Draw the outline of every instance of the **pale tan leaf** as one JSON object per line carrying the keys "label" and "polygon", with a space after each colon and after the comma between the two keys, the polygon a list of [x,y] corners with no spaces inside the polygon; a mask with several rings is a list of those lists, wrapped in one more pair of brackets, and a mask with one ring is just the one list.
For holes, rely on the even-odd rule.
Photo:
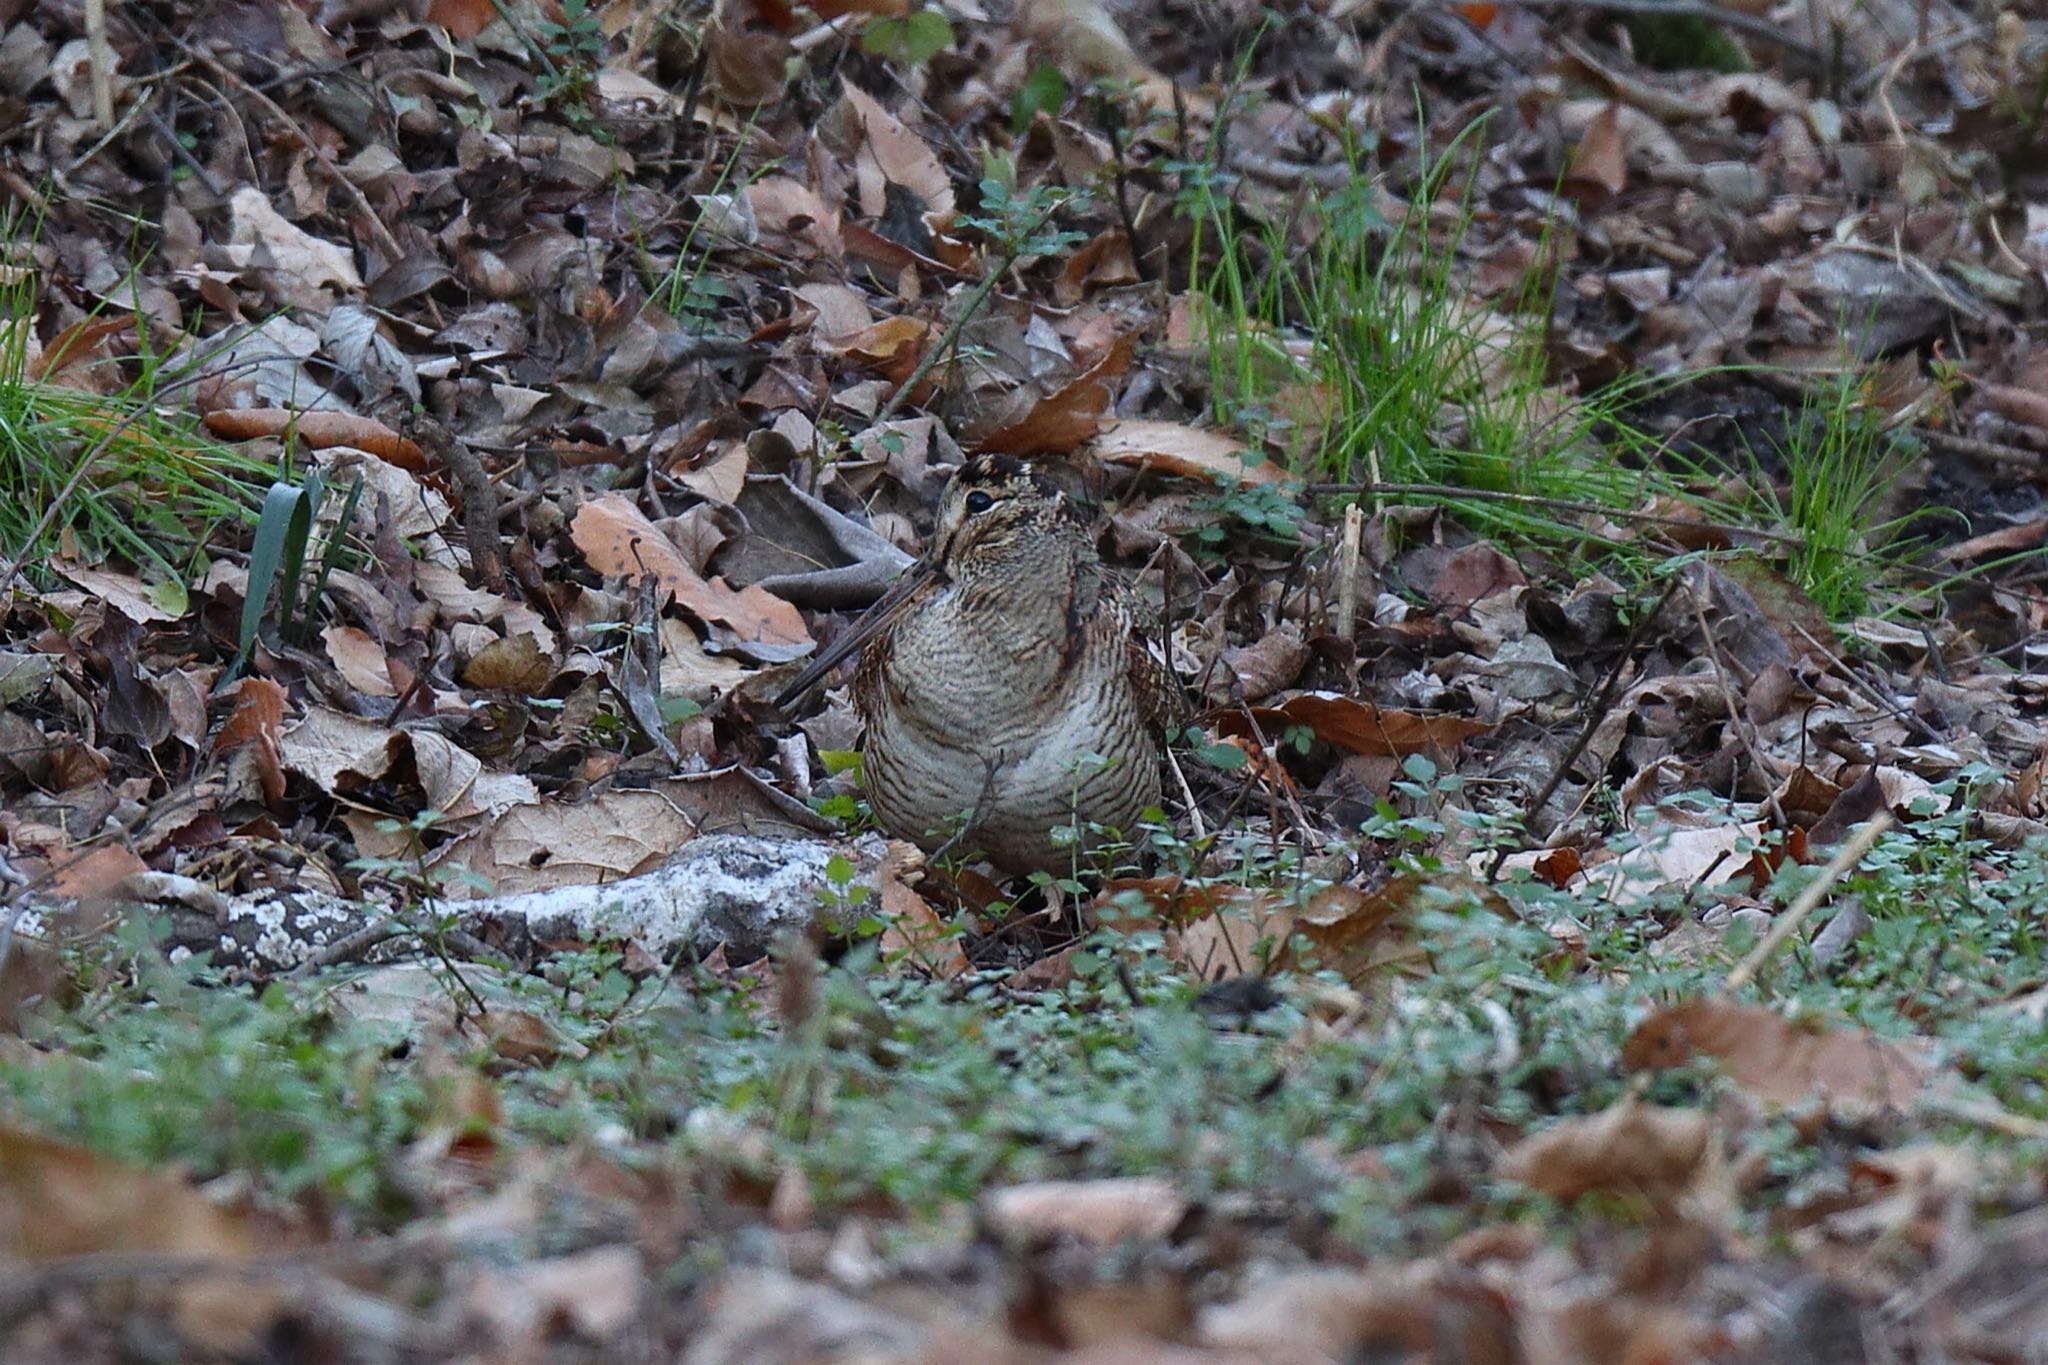
{"label": "pale tan leaf", "polygon": [[1245,442],[1226,435],[1173,422],[1150,420],[1124,420],[1100,434],[1089,447],[1096,456],[1109,463],[1215,483],[1279,483],[1285,473],[1270,461],[1247,462]]}
{"label": "pale tan leaf", "polygon": [[572,538],[595,569],[634,583],[650,576],[696,618],[726,629],[756,656],[771,661],[783,661],[808,651],[812,643],[802,618],[792,604],[755,586],[734,590],[718,578],[706,579],[696,573],[672,543],[624,495],[610,494],[583,504],[572,521]]}

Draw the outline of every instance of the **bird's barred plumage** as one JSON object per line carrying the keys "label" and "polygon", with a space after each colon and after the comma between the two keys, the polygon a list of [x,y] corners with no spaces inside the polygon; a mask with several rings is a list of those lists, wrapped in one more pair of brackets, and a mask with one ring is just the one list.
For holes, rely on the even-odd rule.
{"label": "bird's barred plumage", "polygon": [[[1143,811],[1159,804],[1163,732],[1180,714],[1180,692],[1168,669],[1144,646],[1124,592],[1094,551],[1090,511],[1040,470],[1010,456],[977,456],[963,465],[942,495],[934,541],[908,589],[892,594],[851,633],[866,642],[851,693],[864,727],[864,780],[870,807],[885,830],[931,849],[950,839],[1010,871],[1065,871],[1076,855],[1052,833],[1059,826],[1106,826],[1132,833]],[[786,697],[830,666],[823,657]]]}

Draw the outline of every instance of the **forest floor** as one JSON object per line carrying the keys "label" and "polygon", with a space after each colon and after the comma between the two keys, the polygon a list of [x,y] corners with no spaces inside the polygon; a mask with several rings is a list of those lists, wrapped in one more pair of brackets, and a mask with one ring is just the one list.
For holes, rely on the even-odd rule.
{"label": "forest floor", "polygon": [[[10,1360],[526,1361],[2026,1361],[2048,1350],[2048,505],[2048,18],[1939,0],[1407,4],[1406,0],[812,0],[610,0],[169,0],[113,6],[0,0],[0,1355]],[[1010,883],[884,838],[859,800],[858,728],[839,680],[783,715],[770,700],[922,547],[946,473],[977,449],[1041,460],[1102,504],[1101,550],[1160,616],[1155,642],[1195,699],[1163,810],[1053,876]]]}

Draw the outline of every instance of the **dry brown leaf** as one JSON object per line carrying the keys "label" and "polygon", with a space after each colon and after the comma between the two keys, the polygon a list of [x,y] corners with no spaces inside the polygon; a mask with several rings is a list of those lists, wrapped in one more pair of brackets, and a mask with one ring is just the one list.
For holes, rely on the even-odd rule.
{"label": "dry brown leaf", "polygon": [[350,247],[313,236],[276,209],[263,189],[246,184],[232,193],[229,203],[231,213],[230,248],[241,259],[262,268],[262,276],[273,296],[283,303],[317,309],[332,304],[328,289],[344,295],[358,292],[364,287]]}
{"label": "dry brown leaf", "polygon": [[1573,155],[1570,168],[1565,177],[1565,189],[1583,204],[1598,205],[1619,196],[1626,187],[1626,151],[1620,122],[1622,105],[1611,101],[1594,115]]}
{"label": "dry brown leaf", "polygon": [[1125,420],[1096,437],[1090,448],[1095,456],[1108,463],[1214,483],[1280,483],[1285,476],[1270,460],[1252,464],[1244,460],[1245,444],[1224,434],[1168,421]]}
{"label": "dry brown leaf", "polygon": [[399,694],[391,675],[389,661],[382,646],[364,630],[354,626],[332,625],[321,631],[328,656],[344,682],[363,695],[390,698]]}
{"label": "dry brown leaf", "polygon": [[1712,1118],[1707,1113],[1627,1102],[1597,1114],[1564,1120],[1513,1145],[1497,1162],[1498,1174],[1567,1201],[1596,1190],[1639,1195],[1663,1204],[1688,1189],[1708,1152]]}
{"label": "dry brown leaf", "polygon": [[492,0],[429,0],[424,17],[426,22],[437,24],[447,30],[451,37],[464,42],[474,39],[496,17],[497,9]]}
{"label": "dry brown leaf", "polygon": [[1978,386],[1977,392],[1992,409],[2017,422],[2040,429],[2048,429],[2048,394],[2010,385],[1993,383]]}
{"label": "dry brown leaf", "polygon": [[1040,399],[1023,419],[989,433],[979,445],[982,451],[1021,456],[1066,455],[1096,434],[1115,397],[1116,387],[1129,367],[1135,351],[1135,332],[1118,336],[1101,360],[1056,392]]}
{"label": "dry brown leaf", "polygon": [[843,96],[866,133],[854,164],[862,211],[871,220],[882,218],[887,210],[886,185],[893,184],[911,193],[922,203],[925,222],[936,231],[948,226],[954,217],[955,203],[951,181],[927,144],[867,93],[848,83]]}
{"label": "dry brown leaf", "polygon": [[287,697],[282,687],[270,679],[244,678],[236,686],[235,707],[213,740],[213,754],[222,756],[245,746],[251,749],[251,759],[267,801],[273,804],[284,800],[285,782],[282,759],[282,735]]}
{"label": "dry brown leaf", "polygon": [[704,35],[706,85],[713,94],[731,104],[743,107],[759,106],[781,97],[787,78],[788,60],[793,51],[789,35],[795,24],[785,5],[757,0],[718,0]]}
{"label": "dry brown leaf", "polygon": [[110,844],[93,848],[61,864],[53,873],[51,891],[59,897],[89,897],[109,891],[129,876],[149,870],[147,864],[130,849],[122,845]]}
{"label": "dry brown leaf", "polygon": [[[1469,1307],[1441,1291],[1436,1267],[1428,1262],[1381,1263],[1370,1273],[1331,1268],[1297,1269],[1260,1281],[1236,1299],[1204,1310],[1199,1339],[1209,1347],[1238,1353],[1228,1358],[1294,1364],[1359,1359],[1507,1361],[1513,1355],[1491,1353],[1475,1356],[1458,1337]],[[1494,1336],[1508,1324],[1498,1323]]]}
{"label": "dry brown leaf", "polygon": [[[1470,737],[1493,728],[1482,722],[1454,716],[1429,716],[1383,708],[1368,702],[1322,693],[1300,693],[1276,707],[1253,707],[1249,711],[1269,742],[1276,740],[1289,726],[1308,726],[1320,739],[1360,754],[1402,756],[1435,749],[1447,750]],[[1243,711],[1222,710],[1213,715],[1214,724],[1224,735],[1247,738],[1254,736]]]}
{"label": "dry brown leaf", "polygon": [[540,695],[553,675],[555,664],[532,633],[523,631],[517,634],[492,640],[481,649],[462,667],[461,681],[467,686],[488,690],[503,690],[530,696]]}
{"label": "dry brown leaf", "polygon": [[1077,307],[1092,291],[1138,283],[1140,279],[1127,234],[1118,228],[1099,234],[1081,247],[1068,259],[1054,285],[1055,300],[1063,307]]}
{"label": "dry brown leaf", "polygon": [[[1431,879],[1406,873],[1369,892],[1343,884],[1323,885],[1298,904],[1291,890],[1222,884],[1190,885],[1177,876],[1114,879],[1104,884],[1093,906],[1098,920],[1115,928],[1168,927],[1167,956],[1202,980],[1215,981],[1305,965],[1338,971],[1353,985],[1363,984],[1389,967],[1413,961],[1418,953],[1404,930],[1430,890],[1447,890],[1457,897],[1474,899],[1497,913],[1512,914],[1498,894],[1474,879],[1448,872]],[[1294,948],[1297,935],[1311,946],[1311,963],[1301,963]]]}
{"label": "dry brown leaf", "polygon": [[895,316],[882,319],[846,337],[833,339],[817,337],[814,343],[821,353],[845,355],[875,368],[894,382],[906,381],[915,370],[932,328],[928,321],[907,316]]}
{"label": "dry brown leaf", "polygon": [[0,1256],[34,1263],[102,1253],[163,1254],[219,1263],[227,1273],[179,1278],[168,1288],[175,1327],[193,1343],[238,1355],[253,1348],[281,1311],[284,1297],[273,1287],[233,1273],[233,1268],[254,1260],[264,1248],[247,1220],[214,1206],[182,1180],[167,1174],[126,1166],[79,1148],[12,1128],[0,1126]]}
{"label": "dry brown leaf", "polygon": [[285,436],[289,431],[310,450],[347,447],[365,452],[416,474],[426,471],[428,461],[419,445],[374,419],[346,413],[275,408],[250,408],[242,409],[218,409],[205,415],[204,425],[210,433],[228,441]]}
{"label": "dry brown leaf", "polygon": [[[499,1358],[536,1358],[548,1355],[543,1343],[567,1327],[583,1343],[607,1343],[644,1318],[648,1285],[640,1254],[629,1246],[600,1246],[568,1256],[479,1269],[465,1289],[462,1306],[466,1317],[486,1329],[491,1343],[504,1349]],[[465,1347],[481,1355],[500,1354],[480,1350],[482,1343],[468,1341]]]}
{"label": "dry brown leaf", "polygon": [[756,657],[779,663],[808,651],[812,641],[794,605],[756,586],[734,591],[719,578],[701,578],[669,540],[622,494],[609,494],[583,504],[572,523],[572,538],[595,570],[636,583],[648,575],[696,618],[726,629]]}
{"label": "dry brown leaf", "polygon": [[25,376],[32,380],[57,382],[95,392],[100,391],[92,362],[104,358],[102,343],[110,337],[135,331],[135,319],[124,314],[84,319],[68,327],[44,347],[41,353],[26,366]]}
{"label": "dry brown leaf", "polygon": [[997,1232],[1015,1238],[1066,1237],[1102,1247],[1133,1240],[1156,1240],[1169,1235],[1187,1213],[1187,1202],[1170,1180],[1140,1177],[1081,1181],[1046,1181],[1008,1187],[991,1192],[983,1203],[985,1217]]}
{"label": "dry brown leaf", "polygon": [[875,874],[883,917],[889,922],[877,945],[886,961],[901,960],[940,979],[954,979],[972,970],[959,939],[929,903],[908,883],[924,866],[923,852],[900,840],[891,840]]}
{"label": "dry brown leaf", "polygon": [[179,620],[184,613],[167,605],[170,598],[165,594],[154,591],[138,577],[109,568],[89,566],[61,558],[51,562],[51,567],[65,578],[98,597],[132,621],[141,624]]}
{"label": "dry brown leaf", "polygon": [[1699,1055],[1715,1058],[1738,1086],[1770,1104],[1793,1107],[1817,1101],[1830,1108],[1853,1112],[1910,1109],[1931,1075],[1931,1064],[1914,1048],[1856,1028],[1827,1029],[1788,1020],[1768,1008],[1726,1000],[1696,999],[1665,1007],[1640,1023],[1622,1052],[1624,1065],[1632,1070],[1653,1070],[1679,1065]]}
{"label": "dry brown leaf", "polygon": [[1565,890],[1583,868],[1583,859],[1579,849],[1569,846],[1564,846],[1539,855],[1532,864],[1535,874],[1557,890]]}

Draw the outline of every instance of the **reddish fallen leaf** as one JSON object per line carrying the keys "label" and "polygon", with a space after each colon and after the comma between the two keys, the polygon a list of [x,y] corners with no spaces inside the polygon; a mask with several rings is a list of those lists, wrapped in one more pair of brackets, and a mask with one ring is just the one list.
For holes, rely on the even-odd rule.
{"label": "reddish fallen leaf", "polygon": [[[1485,723],[1455,716],[1428,716],[1384,708],[1350,698],[1321,693],[1301,693],[1274,707],[1250,707],[1250,715],[1270,743],[1292,726],[1307,726],[1320,739],[1359,754],[1402,756],[1434,749],[1448,750],[1464,740],[1492,728]],[[1229,736],[1250,737],[1253,729],[1243,710],[1215,712],[1212,720],[1220,732]]]}
{"label": "reddish fallen leaf", "polygon": [[979,445],[982,451],[1022,456],[1067,455],[1095,435],[1115,396],[1116,387],[1129,367],[1135,351],[1136,335],[1130,332],[1117,337],[1101,360],[1056,392],[1039,400],[1022,420],[991,432]]}
{"label": "reddish fallen leaf", "polygon": [[1762,846],[1752,851],[1744,873],[1753,888],[1763,888],[1787,860],[1799,865],[1809,865],[1815,861],[1810,851],[1808,832],[1804,827],[1794,825],[1782,841]]}
{"label": "reddish fallen leaf", "polygon": [[1564,890],[1581,871],[1583,866],[1582,855],[1576,847],[1564,846],[1546,853],[1536,859],[1533,865],[1534,872],[1555,889]]}
{"label": "reddish fallen leaf", "polygon": [[207,431],[225,440],[243,440],[284,436],[289,432],[310,449],[325,449],[340,446],[361,450],[414,473],[424,472],[429,466],[421,446],[376,420],[347,413],[269,408],[217,409],[203,418]]}
{"label": "reddish fallen leaf", "polygon": [[1727,1000],[1695,999],[1668,1006],[1641,1022],[1624,1047],[1623,1063],[1630,1070],[1662,1070],[1701,1056],[1717,1059],[1733,1082],[1767,1103],[1790,1107],[1818,1101],[1830,1108],[1860,1112],[1907,1109],[1919,1095],[1930,1075],[1930,1063],[1909,1047],[1858,1028],[1823,1028],[1789,1020],[1766,1008]]}
{"label": "reddish fallen leaf", "polygon": [[960,940],[925,898],[909,885],[908,879],[923,865],[923,855],[913,845],[891,839],[875,875],[883,916],[889,923],[878,944],[885,961],[902,961],[937,978],[952,979],[966,974],[972,967],[960,945]]}
{"label": "reddish fallen leaf", "polygon": [[491,0],[429,0],[424,21],[440,25],[457,41],[468,41],[475,38],[497,14],[497,9]]}
{"label": "reddish fallen leaf", "polygon": [[147,865],[133,851],[122,845],[110,844],[93,848],[60,865],[53,874],[51,890],[55,895],[63,897],[88,897],[109,891],[127,877],[147,870]]}
{"label": "reddish fallen leaf", "polygon": [[252,760],[267,802],[274,805],[283,800],[286,791],[282,757],[282,734],[287,696],[280,685],[266,678],[243,678],[237,685],[235,707],[214,738],[213,751],[217,757],[247,746],[252,748]]}
{"label": "reddish fallen leaf", "polygon": [[635,583],[648,576],[674,596],[683,609],[709,623],[725,627],[739,640],[754,646],[757,657],[780,662],[805,651],[812,644],[800,614],[791,603],[755,586],[734,590],[720,578],[702,578],[668,539],[622,494],[609,494],[586,503],[578,510],[571,527],[574,542],[597,571]]}
{"label": "reddish fallen leaf", "polygon": [[[68,327],[44,347],[40,356],[26,367],[26,377],[32,380],[45,381],[56,380],[101,356],[101,343],[110,337],[124,332],[133,333],[136,325],[133,318],[123,315],[85,319]],[[89,379],[80,387],[92,387]]]}
{"label": "reddish fallen leaf", "polygon": [[1564,182],[1564,189],[1585,204],[1601,204],[1619,196],[1625,188],[1627,172],[1624,140],[1620,124],[1621,104],[1611,101],[1592,117],[1574,154]]}

